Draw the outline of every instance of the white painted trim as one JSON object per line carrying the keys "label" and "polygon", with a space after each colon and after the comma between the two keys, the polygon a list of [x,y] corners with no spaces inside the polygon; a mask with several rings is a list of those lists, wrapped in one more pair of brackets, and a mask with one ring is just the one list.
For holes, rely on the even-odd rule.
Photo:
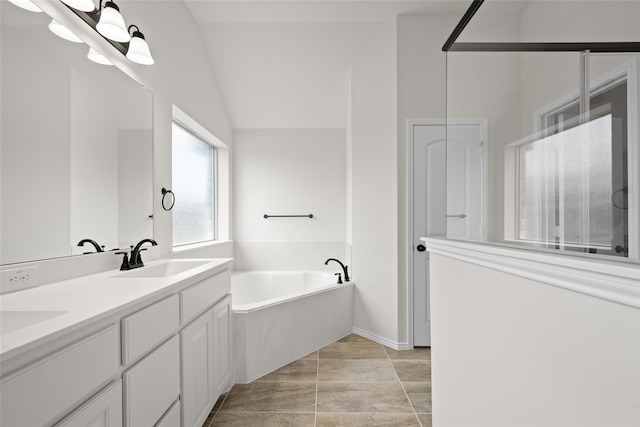
{"label": "white painted trim", "polygon": [[368,339],[390,348],[397,350],[406,350],[413,349],[413,346],[406,342],[402,343],[398,343],[371,333],[356,327],[353,328],[353,333],[360,336]]}
{"label": "white painted trim", "polygon": [[560,254],[541,252],[496,245],[430,238],[422,238],[429,252],[532,280],[553,286],[640,309],[640,264],[632,261],[618,261],[585,255],[581,256],[562,253]]}
{"label": "white painted trim", "polygon": [[231,202],[230,189],[231,172],[229,148],[228,146],[178,107],[172,104],[172,120],[194,133],[209,144],[216,148],[216,174],[217,176],[215,192],[216,193],[215,214],[217,219],[215,227],[215,231],[216,241],[225,241],[231,239],[231,221],[230,206]]}
{"label": "white painted trim", "polygon": [[[408,283],[407,284],[407,323],[408,327],[407,348],[413,348],[414,344],[413,339],[414,330],[413,325],[413,302],[414,298],[413,291],[413,257],[412,253],[414,244],[413,239],[413,234],[414,230],[413,223],[413,168],[414,146],[413,142],[414,134],[414,127],[417,125],[433,125],[446,126],[448,119],[440,118],[423,119],[411,118],[406,120],[407,128],[407,157],[406,161],[407,171],[407,198],[408,236],[407,240],[408,244],[407,263],[406,263]],[[481,230],[482,240],[487,239],[488,199],[488,163],[489,155],[488,132],[488,119],[484,118],[472,118],[468,119],[449,119],[448,122],[454,124],[476,124],[481,126],[483,138],[483,148],[482,157],[483,167],[482,199],[483,206],[481,214]]]}

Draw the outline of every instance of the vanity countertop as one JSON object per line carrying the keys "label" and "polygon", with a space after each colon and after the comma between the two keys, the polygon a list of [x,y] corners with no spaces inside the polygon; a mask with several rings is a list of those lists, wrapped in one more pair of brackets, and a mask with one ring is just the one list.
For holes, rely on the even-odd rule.
{"label": "vanity countertop", "polygon": [[[162,259],[147,263],[145,267],[127,272],[112,270],[63,281],[21,291],[0,295],[0,314],[5,321],[0,323],[0,363],[16,358],[41,345],[53,342],[61,337],[81,329],[91,324],[109,319],[145,303],[152,303],[200,281],[231,266],[232,258],[216,258],[214,259]],[[146,276],[141,271],[157,272],[167,263],[178,264],[183,263],[192,263],[187,270],[166,274],[156,273],[155,277]]]}

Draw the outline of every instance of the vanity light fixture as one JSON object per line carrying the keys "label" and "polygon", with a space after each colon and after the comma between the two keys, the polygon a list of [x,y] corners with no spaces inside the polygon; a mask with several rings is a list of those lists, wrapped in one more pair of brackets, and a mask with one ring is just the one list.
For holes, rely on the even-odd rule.
{"label": "vanity light fixture", "polygon": [[97,51],[92,47],[90,47],[87,55],[88,59],[89,59],[94,62],[103,65],[113,65],[109,60]]}
{"label": "vanity light fixture", "polygon": [[32,2],[29,0],[9,0],[10,2],[19,7],[29,11],[36,12],[42,12],[42,10]]}
{"label": "vanity light fixture", "polygon": [[69,41],[77,43],[83,43],[83,41],[78,37],[70,30],[65,26],[61,24],[57,21],[54,18],[48,26],[48,27],[53,33],[62,38]]}
{"label": "vanity light fixture", "polygon": [[95,6],[93,0],[60,0],[64,3],[70,7],[79,10],[86,12],[91,12],[95,10]]}
{"label": "vanity light fixture", "polygon": [[141,33],[136,25],[130,25],[128,29],[130,34],[132,28],[136,28],[131,35],[127,52],[126,57],[133,62],[144,65],[152,65],[154,61],[151,55],[149,47],[142,33]]}
{"label": "vanity light fixture", "polygon": [[130,41],[130,36],[124,23],[124,19],[120,13],[117,5],[112,1],[106,1],[105,5],[100,11],[100,18],[96,26],[96,30],[107,39],[123,43]]}

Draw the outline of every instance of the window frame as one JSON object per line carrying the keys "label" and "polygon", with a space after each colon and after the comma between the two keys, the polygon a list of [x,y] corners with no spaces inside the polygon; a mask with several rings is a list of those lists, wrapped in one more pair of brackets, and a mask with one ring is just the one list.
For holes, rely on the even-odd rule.
{"label": "window frame", "polygon": [[[178,244],[174,244],[173,225],[173,212],[171,220],[172,227],[171,231],[172,251],[177,251],[214,244],[229,240],[229,219],[230,215],[229,198],[229,168],[229,151],[227,145],[179,108],[173,104],[171,126],[177,125],[212,147],[213,151],[213,184],[212,188],[213,194],[213,239],[209,240]],[[171,172],[173,176],[173,154],[171,160]],[[171,143],[171,153],[173,153],[173,137]]]}
{"label": "window frame", "polygon": [[[626,258],[635,259],[640,258],[640,211],[637,200],[640,192],[640,149],[638,139],[638,80],[637,67],[638,59],[632,59],[621,66],[591,81],[590,86],[590,96],[606,90],[624,80],[627,84],[627,125],[628,175],[627,179],[629,204],[628,211],[628,253]],[[505,180],[504,189],[504,241],[526,246],[547,248],[549,243],[524,240],[519,238],[520,198],[519,189],[520,185],[519,174],[520,169],[519,158],[519,151],[520,147],[545,137],[548,133],[544,125],[546,117],[564,109],[580,97],[577,92],[573,92],[552,102],[534,111],[533,116],[533,130],[532,135],[506,145],[504,153],[505,168],[504,173]]]}

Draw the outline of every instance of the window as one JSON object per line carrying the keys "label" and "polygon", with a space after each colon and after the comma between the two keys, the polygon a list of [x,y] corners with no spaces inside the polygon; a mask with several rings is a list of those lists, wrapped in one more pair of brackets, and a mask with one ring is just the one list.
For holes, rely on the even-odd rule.
{"label": "window", "polygon": [[216,240],[216,149],[206,141],[180,124],[173,122],[172,127],[172,189],[177,198],[173,210],[173,246]]}
{"label": "window", "polygon": [[515,240],[544,247],[628,257],[629,253],[629,236],[627,136],[627,84],[624,78],[609,81],[592,92],[590,98],[590,122],[580,124],[578,100],[570,101],[551,111],[540,115],[540,128],[545,130],[538,140],[516,143],[510,150],[515,166],[515,189],[516,203]]}
{"label": "window", "polygon": [[519,174],[519,239],[572,248],[587,248],[592,250],[611,251],[614,240],[612,225],[612,160],[611,114],[521,146],[518,150]]}

